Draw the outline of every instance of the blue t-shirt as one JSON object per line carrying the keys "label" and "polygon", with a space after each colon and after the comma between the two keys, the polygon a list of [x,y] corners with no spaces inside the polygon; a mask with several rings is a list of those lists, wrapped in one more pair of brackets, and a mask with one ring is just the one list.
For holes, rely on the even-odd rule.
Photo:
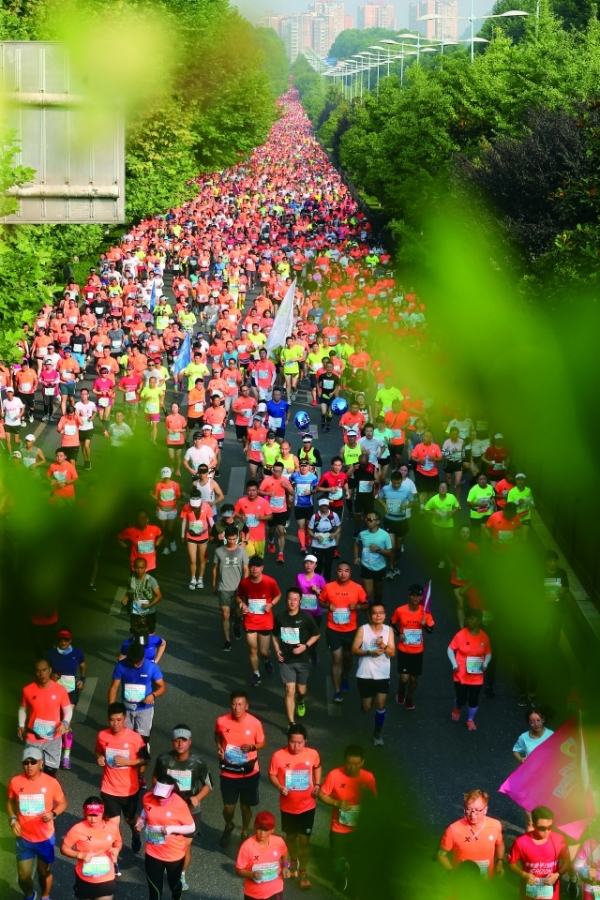
{"label": "blue t-shirt", "polygon": [[[267,402],[268,423],[268,427],[274,430],[285,430],[287,413],[290,407],[288,402],[282,399],[277,403],[272,400]],[[280,425],[270,421],[272,420],[280,420]]]}
{"label": "blue t-shirt", "polygon": [[361,545],[361,561],[362,565],[374,571],[378,571],[386,567],[386,559],[380,552],[371,550],[370,546],[375,545],[381,550],[390,550],[392,547],[390,536],[387,531],[380,528],[375,532],[371,532],[368,530],[361,531],[358,536],[358,540]]}
{"label": "blue t-shirt", "polygon": [[[155,659],[157,650],[162,642],[162,638],[155,634],[146,635],[145,654],[145,658],[153,662]],[[127,650],[135,638],[131,637],[123,642],[120,653],[126,656]]]}
{"label": "blue t-shirt", "polygon": [[122,700],[129,709],[145,707],[144,698],[153,692],[153,682],[164,678],[160,669],[152,660],[144,659],[139,667],[129,665],[126,659],[117,663],[113,672],[113,679],[121,679],[121,686]]}
{"label": "blue t-shirt", "polygon": [[76,683],[79,665],[85,662],[85,658],[83,652],[77,648],[70,647],[67,653],[60,653],[58,649],[54,647],[45,654],[54,674],[60,675],[59,682],[71,695],[76,691]]}
{"label": "blue t-shirt", "polygon": [[395,491],[390,483],[381,488],[378,498],[386,502],[387,510],[385,517],[390,520],[399,521],[407,518],[407,509],[402,508],[402,504],[408,503],[412,503],[413,497],[413,493],[409,486],[402,485]]}
{"label": "blue t-shirt", "polygon": [[[318,478],[314,473],[310,473],[303,475],[300,473],[293,473],[289,478],[289,482],[294,488],[294,506],[313,509],[313,501],[312,490],[318,483]],[[302,486],[307,493],[303,493]]]}

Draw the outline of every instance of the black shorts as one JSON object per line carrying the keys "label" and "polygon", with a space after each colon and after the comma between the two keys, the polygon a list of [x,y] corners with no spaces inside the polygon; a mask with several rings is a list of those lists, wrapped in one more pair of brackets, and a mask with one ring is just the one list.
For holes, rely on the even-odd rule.
{"label": "black shorts", "polygon": [[318,399],[320,404],[327,405],[325,406],[330,407],[331,404],[334,398],[335,397],[325,397],[324,395],[320,395]]}
{"label": "black shorts", "polygon": [[378,459],[379,466],[386,466],[390,464],[390,457],[389,453],[386,457],[382,457]]}
{"label": "black shorts", "polygon": [[287,511],[285,512],[276,512],[272,513],[272,518],[268,524],[271,528],[278,525],[285,525],[288,520],[288,515]]}
{"label": "black shorts", "polygon": [[95,883],[83,880],[75,873],[75,884],[73,889],[74,895],[78,900],[92,900],[99,897],[112,897],[115,893],[117,888],[117,884],[116,880]]}
{"label": "black shorts", "polygon": [[191,432],[197,431],[202,429],[203,421],[203,417],[195,418],[188,417],[187,422],[187,426],[188,430],[193,431]]}
{"label": "black shorts", "polygon": [[361,512],[365,514],[372,513],[374,510],[374,505],[375,499],[372,493],[358,493],[355,495],[354,506],[356,513]]}
{"label": "black shorts", "polygon": [[423,652],[415,653],[406,653],[402,651],[397,651],[397,662],[398,672],[401,674],[407,674],[414,677],[418,677],[422,674],[423,658]]}
{"label": "black shorts", "polygon": [[259,789],[260,773],[257,772],[250,775],[239,778],[234,778],[221,774],[220,777],[220,786],[223,803],[226,806],[235,806],[238,801],[243,805],[251,807],[259,805]]}
{"label": "black shorts", "polygon": [[297,814],[281,811],[281,829],[285,835],[310,835],[313,829],[316,809],[314,808]]}
{"label": "black shorts", "polygon": [[275,430],[275,433],[276,437],[284,438],[285,436],[285,428],[279,428]]}
{"label": "black shorts", "polygon": [[294,515],[296,520],[303,520],[310,519],[312,516],[315,509],[311,506],[304,507],[298,506],[294,506]]}
{"label": "black shorts", "polygon": [[79,435],[80,444],[84,444],[84,443],[92,438],[94,431],[92,428],[87,430],[80,430]]}
{"label": "black shorts", "polygon": [[390,679],[369,679],[357,677],[356,681],[360,698],[363,699],[373,698],[379,694],[388,694],[390,685]]}
{"label": "black shorts", "polygon": [[439,478],[438,474],[430,476],[426,476],[416,470],[415,475],[415,482],[418,493],[434,493],[438,491],[439,485]]}
{"label": "black shorts", "polygon": [[326,643],[330,651],[334,652],[340,649],[350,652],[356,632],[356,630],[342,632],[326,627]]}
{"label": "black shorts", "polygon": [[247,431],[248,425],[239,425],[235,424],[236,437],[239,441],[247,438]]}
{"label": "black shorts", "polygon": [[317,388],[317,379],[316,375],[310,373],[309,377],[310,387],[313,388]]}
{"label": "black shorts", "polygon": [[77,459],[79,452],[79,445],[73,447],[61,447],[61,449],[65,454],[68,461],[73,461]]}
{"label": "black shorts", "polygon": [[122,813],[125,819],[132,819],[137,815],[139,796],[139,791],[134,794],[124,797],[120,797],[100,791],[105,807],[105,818],[117,818]]}
{"label": "black shorts", "polygon": [[22,426],[16,425],[11,425],[5,424],[5,430],[6,432],[11,434],[18,435],[20,434],[20,427]]}
{"label": "black shorts", "polygon": [[371,580],[377,583],[383,581],[387,571],[387,567],[377,570],[373,570],[368,568],[361,564],[360,568],[361,570],[361,578],[364,580]]}
{"label": "black shorts", "polygon": [[407,518],[400,520],[395,520],[387,518],[384,518],[384,528],[389,533],[399,537],[403,537],[408,533],[410,520]]}

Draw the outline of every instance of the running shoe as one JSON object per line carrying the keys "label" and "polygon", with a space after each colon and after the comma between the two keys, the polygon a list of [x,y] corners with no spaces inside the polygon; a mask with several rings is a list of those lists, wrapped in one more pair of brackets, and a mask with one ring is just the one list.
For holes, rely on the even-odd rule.
{"label": "running shoe", "polygon": [[284,554],[280,552],[281,553],[278,553],[276,562],[279,564],[283,564],[284,562]]}
{"label": "running shoe", "polygon": [[316,407],[318,404],[316,400],[312,400],[311,402],[311,406]]}
{"label": "running shoe", "polygon": [[343,692],[345,692],[349,691],[349,682],[347,677],[343,677],[342,680],[341,688]]}
{"label": "running shoe", "polygon": [[296,860],[291,862],[290,867],[290,877],[294,878],[298,877],[299,867],[299,862],[296,858]]}
{"label": "running shoe", "polygon": [[342,703],[344,698],[341,692],[337,692],[334,694],[333,701],[335,703]]}
{"label": "running shoe", "polygon": [[398,690],[397,694],[396,701],[398,705],[404,705],[405,699],[405,692],[406,694],[405,684],[401,683]]}
{"label": "running shoe", "polygon": [[144,790],[147,789],[147,784],[146,779],[144,774],[139,774],[139,787]]}
{"label": "running shoe", "polygon": [[84,468],[86,472],[91,472],[92,468],[92,465],[90,461],[89,460],[86,462],[84,462],[83,467]]}
{"label": "running shoe", "polygon": [[235,640],[241,640],[241,624],[238,619],[234,619],[233,634]]}
{"label": "running shoe", "polygon": [[296,710],[299,717],[304,717],[306,713],[306,704],[304,700],[299,700],[296,707]]}
{"label": "running shoe", "polygon": [[202,577],[198,577],[197,580],[196,585],[198,589],[204,587],[203,579]]}
{"label": "running shoe", "polygon": [[122,873],[118,864],[119,863],[114,863],[114,871],[115,877],[119,878],[122,877]]}
{"label": "running shoe", "polygon": [[473,720],[467,720],[466,724],[468,729],[468,730],[473,731],[477,730],[477,726]]}
{"label": "running shoe", "polygon": [[232,647],[232,645],[230,641],[226,640],[223,645],[222,648],[222,652],[230,652]]}
{"label": "running shoe", "polygon": [[186,891],[189,890],[189,886],[186,880],[186,877],[184,872],[182,872],[180,877],[181,887],[182,891]]}
{"label": "running shoe", "polygon": [[260,685],[261,683],[261,678],[259,673],[253,673],[249,682],[251,686],[256,687]]}
{"label": "running shoe", "polygon": [[385,576],[387,580],[393,580],[396,574],[394,569],[390,569],[386,574],[386,576]]}
{"label": "running shoe", "polygon": [[176,552],[177,548],[177,544],[175,540],[172,540],[170,544],[170,548],[171,552]]}
{"label": "running shoe", "polygon": [[384,741],[381,732],[375,732],[373,742],[374,746],[382,746],[384,745]]}
{"label": "running shoe", "polygon": [[415,709],[415,705],[412,699],[413,698],[406,698],[405,704],[405,708],[408,710],[413,710]]}
{"label": "running shoe", "polygon": [[131,848],[133,853],[135,854],[139,852],[141,848],[141,838],[139,832],[135,831],[132,834],[132,839]]}
{"label": "running shoe", "polygon": [[276,550],[274,542],[270,542],[269,540],[268,547],[268,551],[273,554],[277,551]]}
{"label": "running shoe", "polygon": [[268,676],[272,675],[274,671],[274,668],[272,663],[269,658],[264,661],[264,664],[265,670]]}
{"label": "running shoe", "polygon": [[168,546],[165,546],[165,547],[162,552],[162,555],[170,555],[170,551],[171,552]]}
{"label": "running shoe", "polygon": [[337,874],[335,878],[335,886],[342,894],[346,891],[348,884],[349,864],[345,861],[341,870]]}
{"label": "running shoe", "polygon": [[457,722],[460,720],[460,710],[454,707],[452,710],[451,718],[452,716],[452,721]]}
{"label": "running shoe", "polygon": [[197,582],[195,577],[193,577],[190,581],[189,585],[188,586],[190,590],[195,590],[196,588]]}
{"label": "running shoe", "polygon": [[299,889],[306,890],[311,888],[311,883],[307,875],[306,870],[300,870],[299,875]]}
{"label": "running shoe", "polygon": [[229,827],[225,827],[222,833],[220,840],[220,845],[222,848],[226,847],[230,844],[231,840],[231,835],[233,830],[233,826]]}
{"label": "running shoe", "polygon": [[70,756],[65,755],[62,760],[61,765],[62,768],[66,770],[70,770],[71,769],[71,765]]}

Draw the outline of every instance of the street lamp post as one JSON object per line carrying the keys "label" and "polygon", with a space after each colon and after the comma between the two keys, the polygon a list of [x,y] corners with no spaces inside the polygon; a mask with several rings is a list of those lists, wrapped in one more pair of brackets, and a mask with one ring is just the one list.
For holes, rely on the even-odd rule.
{"label": "street lamp post", "polygon": [[[526,16],[530,13],[520,10],[511,10],[498,14],[491,14],[484,16],[475,16],[474,11],[474,0],[470,0],[470,12],[469,16],[457,16],[457,20],[468,20],[470,23],[470,39],[461,39],[461,42],[469,42],[471,46],[470,56],[472,64],[474,61],[474,44],[477,42],[489,42],[482,38],[476,38],[474,32],[474,23],[478,20],[485,20],[489,18],[493,18],[521,16]],[[439,14],[429,14],[419,17],[418,21],[425,21],[449,18]]]}

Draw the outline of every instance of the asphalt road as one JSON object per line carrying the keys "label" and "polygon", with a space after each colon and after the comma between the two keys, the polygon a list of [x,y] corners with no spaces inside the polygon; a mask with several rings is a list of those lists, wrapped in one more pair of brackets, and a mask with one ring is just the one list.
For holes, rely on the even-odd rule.
{"label": "asphalt road", "polygon": [[[512,679],[500,670],[495,700],[482,699],[475,734],[449,719],[454,692],[446,648],[457,627],[447,570],[438,570],[427,525],[417,516],[407,539],[400,577],[385,582],[384,599],[388,613],[405,600],[408,584],[433,579],[433,613],[437,627],[426,639],[424,669],[412,713],[397,705],[391,692],[383,747],[372,747],[373,715],[362,717],[354,679],[341,709],[327,701],[331,695],[328,652],[322,639],[319,662],[310,679],[306,722],[310,743],[321,752],[326,771],[341,763],[344,745],[357,741],[365,747],[366,765],[378,778],[414,800],[415,822],[431,841],[431,853],[445,825],[461,815],[463,791],[477,786],[491,792],[490,814],[503,820],[509,840],[521,831],[522,814],[497,788],[514,766],[510,749],[517,735],[525,728]],[[189,592],[187,558],[181,546],[174,555],[160,557],[156,574],[166,600],[159,606],[157,632],[168,641],[161,665],[169,692],[157,702],[152,742],[153,757],[169,747],[170,729],[180,720],[189,722],[194,732],[194,749],[203,755],[218,786],[203,804],[203,833],[188,874],[189,896],[217,900],[242,897],[242,885],[233,872],[240,819],[228,853],[218,847],[222,824],[217,763],[212,736],[215,717],[227,711],[230,689],[247,685],[250,672],[244,640],[234,643],[232,653],[221,653],[220,611],[209,589]],[[74,584],[81,599],[71,616],[75,644],[85,650],[89,677],[75,721],[72,770],[59,773],[70,807],[56,825],[59,839],[79,816],[83,799],[99,788],[100,774],[93,755],[96,732],[105,726],[106,697],[113,666],[122,640],[129,634],[127,616],[118,614],[118,592],[128,578],[128,556],[112,538],[124,523],[115,521],[114,535],[105,541],[96,594],[87,589],[87,563],[74,559]],[[31,680],[28,657],[12,647],[7,656],[13,659],[11,685],[5,692],[1,752],[2,782],[20,770],[20,746],[14,736],[19,686]],[[266,772],[271,753],[285,743],[283,688],[277,672],[251,693],[251,712],[263,720],[268,745],[260,754],[261,771]],[[330,895],[327,846],[329,813],[319,808],[313,840],[313,897],[321,899]],[[119,898],[130,900],[144,896],[143,857],[131,854],[129,829],[125,827]],[[0,893],[4,900],[18,899],[12,840],[4,816],[0,821]],[[286,589],[303,564],[292,518],[288,535],[285,566],[277,565],[269,554],[265,569]],[[230,483],[243,483],[244,458],[233,434],[227,434],[219,483],[227,495]],[[56,858],[54,898],[71,897],[71,862]],[[317,436],[325,464],[341,445],[340,431],[334,428],[334,434]],[[58,434],[36,422],[42,448],[49,454],[59,445]],[[277,795],[263,776],[260,807],[277,812]],[[94,459],[111,453],[109,442],[98,435],[93,442]],[[341,556],[351,557],[351,534],[346,523]],[[288,432],[294,451],[300,444],[294,425]],[[286,889],[287,896],[298,891],[293,885]],[[79,472],[82,479],[94,477],[92,473]],[[184,475],[182,485],[186,491],[190,483]],[[397,678],[392,664],[394,691]],[[319,420],[312,412],[313,428]]]}

